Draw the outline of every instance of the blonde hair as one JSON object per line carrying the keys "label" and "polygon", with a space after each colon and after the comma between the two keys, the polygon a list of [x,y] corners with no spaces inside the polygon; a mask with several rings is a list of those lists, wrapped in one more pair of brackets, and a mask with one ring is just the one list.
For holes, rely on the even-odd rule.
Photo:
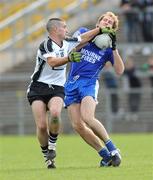
{"label": "blonde hair", "polygon": [[113,28],[116,32],[118,30],[119,22],[118,15],[117,17],[114,13],[110,12],[106,12],[106,13],[102,15],[99,17],[96,25],[98,26],[98,25],[102,19],[106,16],[109,16],[113,18],[114,22],[112,29]]}

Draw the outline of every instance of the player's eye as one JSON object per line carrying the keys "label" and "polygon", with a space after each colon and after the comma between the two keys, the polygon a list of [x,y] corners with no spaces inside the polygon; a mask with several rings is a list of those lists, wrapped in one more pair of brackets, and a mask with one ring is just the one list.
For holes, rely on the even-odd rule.
{"label": "player's eye", "polygon": [[106,20],[108,19],[103,19],[104,22],[108,21]]}
{"label": "player's eye", "polygon": [[108,21],[109,24],[113,24],[113,21],[109,20]]}

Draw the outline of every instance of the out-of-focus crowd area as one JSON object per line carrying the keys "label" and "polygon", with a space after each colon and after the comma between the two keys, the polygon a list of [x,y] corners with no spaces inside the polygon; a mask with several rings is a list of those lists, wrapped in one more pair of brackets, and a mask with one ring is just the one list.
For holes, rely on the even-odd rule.
{"label": "out-of-focus crowd area", "polygon": [[[24,0],[1,0],[0,3],[0,134],[27,134],[35,133],[35,127],[30,107],[26,98],[26,92],[30,78],[34,68],[35,62],[36,49],[41,41],[46,35],[45,24],[50,17],[61,17],[66,20],[71,34],[81,26],[85,26],[89,28],[94,28],[98,17],[106,11],[112,11],[118,15],[120,21],[119,30],[117,34],[117,46],[121,54],[125,64],[125,71],[122,77],[116,76],[111,67],[106,67],[102,73],[100,81],[99,103],[97,108],[96,115],[106,126],[109,132],[153,132],[153,43],[153,0],[108,0],[75,0]],[[63,125],[63,133],[71,133],[72,129],[68,119],[65,108],[62,113]]]}
{"label": "out-of-focus crowd area", "polygon": [[124,24],[124,35],[126,39],[127,42],[153,42],[153,1],[151,0],[121,0],[120,5],[122,13],[125,19]]}

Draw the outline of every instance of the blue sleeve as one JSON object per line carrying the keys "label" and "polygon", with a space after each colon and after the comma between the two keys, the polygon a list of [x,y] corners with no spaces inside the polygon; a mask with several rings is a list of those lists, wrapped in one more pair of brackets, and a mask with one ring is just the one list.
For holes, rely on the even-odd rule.
{"label": "blue sleeve", "polygon": [[84,33],[90,30],[84,27],[82,27],[78,29],[73,35],[73,37],[75,37],[79,36]]}

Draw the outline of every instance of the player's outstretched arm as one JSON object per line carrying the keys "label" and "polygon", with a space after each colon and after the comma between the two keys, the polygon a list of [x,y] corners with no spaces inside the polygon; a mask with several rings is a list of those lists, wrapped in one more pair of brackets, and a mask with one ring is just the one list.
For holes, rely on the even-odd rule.
{"label": "player's outstretched arm", "polygon": [[82,34],[81,33],[81,38],[82,40],[80,44],[84,44],[91,40],[92,39],[97,35],[100,33],[100,28],[95,28],[95,29],[88,31]]}
{"label": "player's outstretched arm", "polygon": [[73,51],[69,53],[68,57],[58,57],[60,58],[54,57],[48,57],[47,59],[47,63],[52,67],[57,67],[65,64],[69,62],[80,62],[81,60],[81,54],[82,53]]}
{"label": "player's outstretched arm", "polygon": [[112,29],[97,27],[95,29],[88,31],[82,34],[81,33],[81,38],[82,40],[78,46],[77,45],[76,50],[79,50],[83,47],[91,40],[96,36],[100,34],[106,33],[110,34],[111,32],[113,35],[114,31]]}

